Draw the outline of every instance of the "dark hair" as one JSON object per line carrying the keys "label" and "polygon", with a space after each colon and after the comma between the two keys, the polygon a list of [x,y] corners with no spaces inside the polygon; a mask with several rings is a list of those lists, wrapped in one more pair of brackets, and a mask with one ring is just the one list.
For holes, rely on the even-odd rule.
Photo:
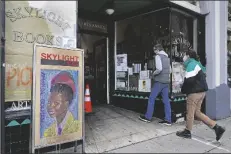
{"label": "dark hair", "polygon": [[65,84],[57,83],[55,84],[51,87],[50,92],[55,92],[62,93],[64,96],[67,102],[68,100],[70,106],[71,103],[73,98],[73,91],[71,87]]}
{"label": "dark hair", "polygon": [[156,46],[155,44],[153,48],[155,48],[159,50],[164,50],[163,46],[160,44],[156,44]]}
{"label": "dark hair", "polygon": [[186,51],[186,55],[187,55],[191,58],[195,59],[195,60],[199,61],[199,57],[196,52],[192,49],[188,49],[190,50]]}

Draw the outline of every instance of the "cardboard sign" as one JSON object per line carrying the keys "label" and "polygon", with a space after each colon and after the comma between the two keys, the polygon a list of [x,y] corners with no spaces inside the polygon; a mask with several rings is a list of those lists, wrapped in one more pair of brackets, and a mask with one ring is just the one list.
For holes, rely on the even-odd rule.
{"label": "cardboard sign", "polygon": [[33,73],[33,103],[33,122],[32,133],[33,149],[70,142],[82,139],[83,135],[83,115],[84,79],[83,68],[84,66],[83,57],[84,59],[83,50],[79,49],[71,49],[57,48],[46,46],[42,46],[35,46],[33,68],[34,68]]}

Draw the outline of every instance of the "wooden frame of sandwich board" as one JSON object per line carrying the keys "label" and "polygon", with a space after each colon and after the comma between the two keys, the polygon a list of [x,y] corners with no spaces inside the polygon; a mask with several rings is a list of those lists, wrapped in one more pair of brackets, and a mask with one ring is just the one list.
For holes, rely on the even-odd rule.
{"label": "wooden frame of sandwich board", "polygon": [[[33,73],[32,96],[32,104],[31,117],[32,121],[31,126],[30,141],[30,153],[40,153],[41,149],[53,146],[55,146],[55,151],[60,152],[61,146],[63,144],[71,142],[75,144],[74,150],[76,153],[78,141],[82,141],[82,153],[85,153],[85,145],[84,147],[85,139],[84,112],[84,50],[75,48],[70,49],[62,48],[54,46],[42,45],[34,44],[33,61]],[[76,106],[77,110],[72,110],[72,114],[69,114],[72,119],[72,125],[77,127],[68,131],[64,135],[65,128],[63,129],[63,133],[60,135],[57,134],[57,129],[53,129],[53,132],[54,133],[45,133],[46,135],[41,136],[41,117],[42,113],[46,112],[48,118],[48,111],[41,112],[41,102],[45,103],[49,102],[48,97],[46,102],[43,97],[41,100],[41,96],[45,96],[47,94],[41,95],[41,94],[47,91],[41,91],[41,82],[49,87],[51,83],[44,81],[40,78],[41,70],[45,72],[51,73],[52,71],[57,77],[57,72],[61,72],[68,71],[73,73],[71,74],[77,74],[76,78],[72,77],[74,85],[73,87],[77,90],[75,97],[73,93],[73,101]],[[57,57],[52,59],[49,55],[55,54]],[[77,118],[75,119],[73,114],[77,113]],[[47,132],[52,132],[49,128]],[[53,119],[54,123],[57,121]],[[45,55],[48,55],[46,58]],[[70,127],[70,125],[67,126]]]}

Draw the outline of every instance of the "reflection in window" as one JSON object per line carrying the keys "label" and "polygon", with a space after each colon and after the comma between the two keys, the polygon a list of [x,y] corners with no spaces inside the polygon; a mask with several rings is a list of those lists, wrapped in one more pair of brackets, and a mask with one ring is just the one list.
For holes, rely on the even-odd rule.
{"label": "reflection in window", "polygon": [[197,1],[195,0],[191,0],[186,2],[190,3],[194,5],[197,5]]}
{"label": "reflection in window", "polygon": [[229,0],[228,7],[228,21],[231,21],[231,1]]}
{"label": "reflection in window", "polygon": [[228,52],[227,53],[228,59],[228,63],[226,64],[228,64],[227,68],[228,74],[228,83],[231,88],[231,31],[228,31],[228,37],[226,38],[228,38],[227,42],[228,48],[227,46]]}
{"label": "reflection in window", "polygon": [[[171,20],[172,25],[171,30],[171,38],[170,40],[169,27],[169,19],[170,13],[168,10],[160,11],[117,22],[117,30],[116,34],[117,48],[116,79],[116,90],[123,90],[145,92],[150,92],[152,83],[151,78],[151,73],[150,71],[154,69],[153,45],[160,42],[163,46],[166,53],[171,57],[172,61],[172,85],[170,85],[173,94],[177,94],[181,92],[181,87],[183,83],[184,78],[183,55],[188,49],[193,47],[193,24],[194,18],[185,15],[176,11],[172,11]],[[145,84],[142,82],[145,81]]]}
{"label": "reflection in window", "polygon": [[152,84],[151,71],[154,67],[153,45],[157,43],[161,43],[168,54],[170,54],[169,31],[169,8],[164,10],[136,17],[119,21],[117,23],[116,41],[117,43],[117,51],[116,75],[116,90],[123,90],[145,92],[150,92]]}
{"label": "reflection in window", "polygon": [[190,48],[192,48],[193,44],[192,45],[193,39],[193,18],[189,17],[177,12],[173,12],[172,15],[172,62],[172,92],[175,93],[180,93],[181,91],[181,87],[183,83],[184,79],[184,75],[183,58],[184,53]]}

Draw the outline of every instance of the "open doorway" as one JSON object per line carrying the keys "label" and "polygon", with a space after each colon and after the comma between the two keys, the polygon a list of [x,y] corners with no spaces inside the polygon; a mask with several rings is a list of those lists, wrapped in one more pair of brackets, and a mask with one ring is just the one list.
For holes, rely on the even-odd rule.
{"label": "open doorway", "polygon": [[85,79],[85,84],[89,84],[90,87],[91,99],[93,106],[103,104],[107,104],[107,51],[108,47],[107,42],[107,38],[104,36],[100,36],[81,33],[79,33],[79,38],[78,47],[84,49],[85,56],[84,59],[84,65],[85,71],[84,69]]}

